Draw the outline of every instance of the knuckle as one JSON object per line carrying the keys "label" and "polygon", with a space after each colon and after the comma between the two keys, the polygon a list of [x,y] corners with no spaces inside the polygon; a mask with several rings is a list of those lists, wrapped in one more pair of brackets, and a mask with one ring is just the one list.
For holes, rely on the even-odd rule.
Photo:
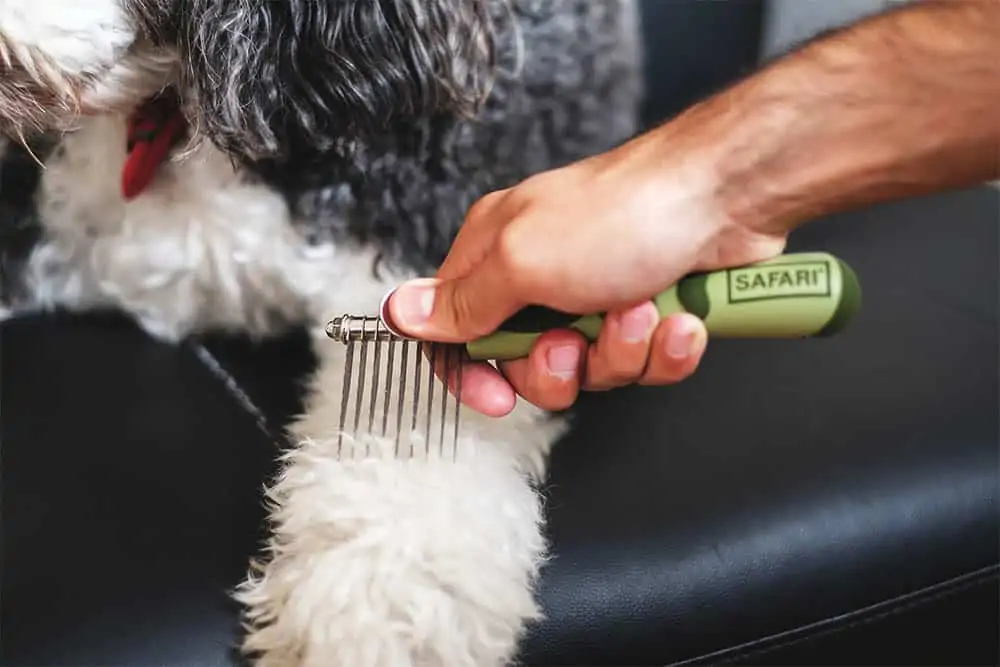
{"label": "knuckle", "polygon": [[596,355],[603,369],[603,373],[611,379],[618,382],[627,382],[636,380],[643,374],[646,369],[649,350],[649,345],[640,343],[630,343],[613,338],[598,342]]}
{"label": "knuckle", "polygon": [[620,386],[627,383],[627,379],[615,366],[606,355],[601,352],[599,348],[592,348],[587,364],[586,377],[587,388],[591,390],[605,390]]}
{"label": "knuckle", "polygon": [[507,195],[509,191],[502,190],[487,193],[474,202],[467,212],[466,217],[466,223],[471,222],[484,217],[498,205]]}
{"label": "knuckle", "polygon": [[519,201],[530,201],[549,187],[549,180],[552,176],[545,172],[540,172],[529,176],[520,183],[512,192]]}
{"label": "knuckle", "polygon": [[524,240],[524,236],[521,225],[515,220],[500,233],[496,243],[497,258],[512,282],[528,280],[533,272],[532,266],[531,253]]}
{"label": "knuckle", "polygon": [[605,382],[615,384],[622,384],[627,382],[632,376],[628,368],[624,367],[620,362],[611,362],[603,364],[599,377]]}
{"label": "knuckle", "polygon": [[463,330],[475,325],[475,308],[472,300],[465,290],[455,290],[452,294],[450,299],[451,305],[450,314],[454,321],[455,326]]}

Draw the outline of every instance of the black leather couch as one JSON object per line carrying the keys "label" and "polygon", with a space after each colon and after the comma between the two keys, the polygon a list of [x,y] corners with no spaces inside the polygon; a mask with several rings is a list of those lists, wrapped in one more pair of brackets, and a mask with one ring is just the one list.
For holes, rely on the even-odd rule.
{"label": "black leather couch", "polygon": [[[626,390],[583,398],[579,426],[556,451],[547,495],[555,559],[545,571],[540,594],[549,619],[532,629],[522,654],[525,665],[803,664],[998,664],[1000,530],[998,439],[998,191],[986,187],[865,210],[814,223],[794,236],[791,249],[821,249],[840,254],[858,270],[865,292],[863,312],[848,333],[834,339],[796,342],[713,341],[700,373],[678,387]],[[240,340],[211,338],[175,348],[154,343],[117,315],[70,316],[60,313],[2,324],[2,665],[199,667],[237,665],[238,617],[226,591],[238,581],[262,534],[261,486],[273,467],[277,431],[299,404],[298,384],[312,362],[301,334],[258,346]],[[644,17],[650,36],[650,122],[655,122],[754,67],[760,38],[762,5],[752,1],[647,0]]]}

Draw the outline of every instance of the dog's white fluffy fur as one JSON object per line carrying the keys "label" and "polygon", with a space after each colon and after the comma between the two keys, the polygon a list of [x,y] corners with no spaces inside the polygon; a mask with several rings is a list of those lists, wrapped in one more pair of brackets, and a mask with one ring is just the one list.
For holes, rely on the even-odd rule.
{"label": "dog's white fluffy fur", "polygon": [[[24,52],[32,51],[44,54],[44,59],[32,57],[26,59],[37,64],[46,63],[62,74],[72,76],[88,73],[96,67],[110,66],[135,39],[134,31],[129,27],[123,7],[118,3],[105,0],[82,2],[75,0],[5,0],[0,6],[0,22],[8,45]],[[39,12],[39,2],[44,2],[45,12]]]}

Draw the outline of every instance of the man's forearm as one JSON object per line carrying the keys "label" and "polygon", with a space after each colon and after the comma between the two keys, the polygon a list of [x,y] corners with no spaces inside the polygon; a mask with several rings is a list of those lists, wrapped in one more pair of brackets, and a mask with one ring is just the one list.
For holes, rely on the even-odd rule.
{"label": "man's forearm", "polygon": [[700,141],[716,172],[717,196],[731,217],[760,231],[786,232],[810,218],[863,205],[980,183],[1000,177],[1000,0],[924,0],[818,39],[769,65],[757,74],[692,109],[663,128],[665,141],[685,134],[688,141]]}

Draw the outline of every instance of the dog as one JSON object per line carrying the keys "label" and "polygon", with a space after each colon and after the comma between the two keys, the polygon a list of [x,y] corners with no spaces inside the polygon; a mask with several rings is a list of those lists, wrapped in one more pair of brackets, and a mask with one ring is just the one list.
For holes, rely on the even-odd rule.
{"label": "dog", "polygon": [[[550,449],[567,429],[567,421],[523,403],[502,420],[464,412],[458,458],[398,460],[386,455],[346,461],[336,455],[345,346],[329,341],[322,328],[332,316],[372,312],[384,295],[404,279],[434,274],[468,209],[478,198],[536,174],[612,148],[636,133],[642,92],[637,0],[5,0],[0,6],[0,279],[3,317],[45,310],[119,309],[152,336],[171,343],[206,332],[236,332],[260,339],[296,326],[309,328],[318,361],[302,414],[289,425],[278,472],[267,492],[270,539],[233,595],[243,606],[246,655],[260,667],[493,667],[514,661],[527,627],[542,616],[534,589],[547,553],[540,490]],[[385,445],[373,434],[361,434],[366,445]]]}

